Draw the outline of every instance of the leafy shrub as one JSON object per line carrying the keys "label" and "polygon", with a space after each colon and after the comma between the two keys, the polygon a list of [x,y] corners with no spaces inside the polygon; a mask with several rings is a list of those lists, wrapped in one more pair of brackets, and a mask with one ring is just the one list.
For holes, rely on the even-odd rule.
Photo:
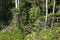
{"label": "leafy shrub", "polygon": [[16,29],[17,30],[12,31],[14,30],[10,30],[9,32],[9,30],[5,32],[0,32],[0,40],[23,40],[22,37],[23,39],[22,34],[22,32],[20,30]]}
{"label": "leafy shrub", "polygon": [[32,32],[32,33],[27,35],[24,40],[39,40],[37,35],[36,32]]}
{"label": "leafy shrub", "polygon": [[32,32],[32,33],[27,35],[25,38],[25,40],[60,40],[60,27],[56,27],[52,29],[45,29],[38,33],[34,32]]}
{"label": "leafy shrub", "polygon": [[52,31],[53,30],[46,29],[44,30],[43,31],[39,33],[39,39],[42,40],[53,40],[54,36],[54,35]]}
{"label": "leafy shrub", "polygon": [[56,27],[54,28],[53,29],[55,35],[55,38],[58,40],[60,40],[60,27]]}

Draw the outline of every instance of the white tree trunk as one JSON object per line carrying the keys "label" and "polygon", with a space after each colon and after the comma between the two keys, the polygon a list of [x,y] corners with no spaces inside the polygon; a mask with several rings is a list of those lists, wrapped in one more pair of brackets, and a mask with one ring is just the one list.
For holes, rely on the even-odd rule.
{"label": "white tree trunk", "polygon": [[[51,28],[53,28],[54,22],[54,17],[52,17],[52,21]],[[53,13],[54,15],[55,7],[55,0],[54,0],[53,7]]]}
{"label": "white tree trunk", "polygon": [[15,8],[18,9],[19,7],[19,0],[15,0]]}
{"label": "white tree trunk", "polygon": [[17,4],[18,6],[17,1],[17,0],[15,0],[15,7],[17,10]]}
{"label": "white tree trunk", "polygon": [[18,1],[18,6],[19,4],[19,0]]}
{"label": "white tree trunk", "polygon": [[45,20],[44,29],[45,29],[47,25],[47,21],[48,13],[48,0],[46,0],[46,16]]}

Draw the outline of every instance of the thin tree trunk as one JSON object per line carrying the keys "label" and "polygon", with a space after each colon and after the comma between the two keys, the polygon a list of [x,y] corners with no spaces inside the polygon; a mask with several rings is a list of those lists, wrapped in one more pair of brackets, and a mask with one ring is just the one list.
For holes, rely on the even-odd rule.
{"label": "thin tree trunk", "polygon": [[45,20],[44,29],[45,29],[47,25],[47,21],[48,13],[48,0],[46,0],[46,16]]}
{"label": "thin tree trunk", "polygon": [[19,8],[19,0],[18,1],[18,10]]}
{"label": "thin tree trunk", "polygon": [[17,1],[17,0],[15,0],[15,6],[17,10],[17,4],[18,6]]}
{"label": "thin tree trunk", "polygon": [[[52,27],[53,29],[54,21],[54,17],[52,17],[51,29]],[[53,13],[54,15],[55,7],[55,0],[54,0],[53,9]]]}
{"label": "thin tree trunk", "polygon": [[19,0],[18,1],[18,6],[19,4]]}

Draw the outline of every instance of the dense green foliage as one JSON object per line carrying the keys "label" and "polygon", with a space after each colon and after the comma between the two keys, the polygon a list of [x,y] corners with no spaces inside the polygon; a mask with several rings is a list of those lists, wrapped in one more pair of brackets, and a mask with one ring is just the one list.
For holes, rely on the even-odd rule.
{"label": "dense green foliage", "polygon": [[[55,0],[56,1],[55,4],[55,8],[54,13],[53,15],[53,10],[54,0],[49,0],[48,1],[48,15],[46,29],[44,29],[44,27],[46,16],[46,0],[19,0],[19,4],[17,9],[15,8],[16,4],[15,6],[15,0],[3,0],[2,3],[2,5],[0,5],[0,40],[60,40],[60,0]],[[52,23],[52,17],[54,17],[53,27],[51,27]]]}
{"label": "dense green foliage", "polygon": [[23,36],[22,32],[18,29],[14,29],[16,30],[8,30],[5,32],[1,32],[0,30],[0,40],[23,40]]}
{"label": "dense green foliage", "polygon": [[60,34],[59,36],[60,32],[60,27],[56,27],[51,30],[52,29],[46,29],[37,34],[36,32],[33,32],[25,37],[25,40],[60,40]]}
{"label": "dense green foliage", "polygon": [[24,37],[22,33],[19,29],[12,30],[9,30],[5,32],[1,32],[0,30],[0,40],[60,40],[60,27],[56,27],[52,29],[46,29],[41,31],[37,33],[37,32],[32,31],[30,35],[29,33],[24,39],[22,38]]}

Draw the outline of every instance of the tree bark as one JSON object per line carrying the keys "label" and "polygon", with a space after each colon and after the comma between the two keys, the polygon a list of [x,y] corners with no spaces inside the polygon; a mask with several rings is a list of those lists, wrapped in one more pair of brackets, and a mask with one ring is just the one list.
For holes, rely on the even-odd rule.
{"label": "tree bark", "polygon": [[44,29],[45,29],[47,25],[47,21],[48,13],[48,0],[46,0],[46,16],[45,20]]}
{"label": "tree bark", "polygon": [[[52,27],[53,29],[54,21],[54,17],[52,17],[51,29]],[[54,0],[53,9],[53,13],[54,15],[55,7],[55,0]]]}
{"label": "tree bark", "polygon": [[15,7],[17,10],[17,0],[15,0]]}
{"label": "tree bark", "polygon": [[15,8],[18,9],[19,7],[19,0],[15,0]]}

